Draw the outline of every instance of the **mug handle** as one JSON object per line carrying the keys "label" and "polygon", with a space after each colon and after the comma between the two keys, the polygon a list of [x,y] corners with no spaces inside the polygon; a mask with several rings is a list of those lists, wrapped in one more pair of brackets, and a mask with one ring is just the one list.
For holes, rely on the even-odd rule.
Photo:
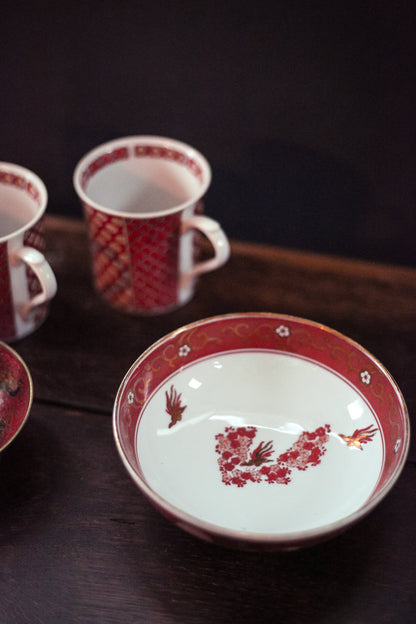
{"label": "mug handle", "polygon": [[196,229],[206,236],[214,248],[214,257],[196,264],[191,270],[183,275],[182,280],[182,285],[186,284],[189,280],[203,273],[209,272],[214,270],[226,263],[230,255],[230,245],[227,237],[218,222],[209,217],[198,215],[184,219],[182,223],[182,235],[191,229]]}
{"label": "mug handle", "polygon": [[42,289],[41,292],[34,296],[31,300],[20,307],[19,311],[23,321],[26,321],[30,312],[33,308],[45,303],[54,297],[57,291],[57,284],[55,276],[49,264],[41,252],[31,247],[23,247],[13,252],[12,256],[14,265],[22,261],[32,270],[38,279]]}

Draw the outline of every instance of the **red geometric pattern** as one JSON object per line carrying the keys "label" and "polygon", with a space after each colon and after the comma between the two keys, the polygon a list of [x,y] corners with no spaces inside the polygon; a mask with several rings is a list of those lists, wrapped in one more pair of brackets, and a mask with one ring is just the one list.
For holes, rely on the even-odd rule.
{"label": "red geometric pattern", "polygon": [[102,168],[107,165],[118,161],[119,160],[128,158],[128,151],[127,147],[114,149],[110,152],[103,155],[94,160],[83,172],[81,178],[81,185],[84,191],[91,177],[98,171]]}
{"label": "red geometric pattern", "polygon": [[180,213],[157,218],[134,220],[127,221],[127,229],[132,270],[133,288],[136,308],[149,312],[175,307],[178,303],[178,267],[180,223]]}
{"label": "red geometric pattern", "polygon": [[180,229],[180,214],[169,215],[164,217],[148,219],[126,219],[105,214],[84,203],[85,216],[89,224],[94,279],[96,288],[110,304],[127,312],[153,313],[177,305],[178,275],[178,240]]}
{"label": "red geometric pattern", "polygon": [[41,204],[41,194],[37,186],[28,180],[23,176],[7,171],[0,171],[0,183],[10,185],[27,192],[34,201],[40,206]]}
{"label": "red geometric pattern", "polygon": [[131,309],[133,300],[128,248],[123,225],[123,219],[107,215],[84,204],[85,215],[89,225],[89,229],[94,279],[97,291],[110,303],[115,307],[120,308]]}
{"label": "red geometric pattern", "polygon": [[140,144],[135,146],[134,153],[136,157],[150,157],[173,161],[189,169],[192,174],[202,183],[203,175],[202,169],[195,160],[186,155],[185,153],[168,147],[151,145],[142,145]]}

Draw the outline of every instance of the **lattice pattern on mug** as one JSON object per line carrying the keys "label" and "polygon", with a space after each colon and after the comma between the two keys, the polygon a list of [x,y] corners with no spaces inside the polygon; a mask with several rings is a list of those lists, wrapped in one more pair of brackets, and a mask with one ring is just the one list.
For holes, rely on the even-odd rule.
{"label": "lattice pattern on mug", "polygon": [[141,220],[131,220],[127,222],[127,227],[131,260],[135,302],[136,307],[150,312],[177,305],[178,277],[178,270],[180,215],[174,214],[163,217]]}
{"label": "lattice pattern on mug", "polygon": [[131,307],[133,298],[128,247],[124,231],[124,223],[122,219],[110,216],[95,210],[84,204],[86,216],[89,222],[93,268],[96,289],[115,307]]}
{"label": "lattice pattern on mug", "polygon": [[154,312],[158,310],[177,305],[178,277],[178,241],[180,226],[180,213],[152,219],[125,219],[102,213],[84,204],[85,213],[89,222],[94,276],[96,289],[113,305],[128,311]]}

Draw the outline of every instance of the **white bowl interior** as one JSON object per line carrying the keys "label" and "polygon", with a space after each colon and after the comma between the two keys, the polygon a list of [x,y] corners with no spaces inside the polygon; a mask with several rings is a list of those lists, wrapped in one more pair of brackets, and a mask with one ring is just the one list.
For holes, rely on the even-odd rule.
{"label": "white bowl interior", "polygon": [[[383,439],[376,416],[355,389],[329,370],[302,358],[284,354],[245,351],[211,357],[186,367],[164,383],[151,397],[143,411],[136,433],[137,454],[145,481],[160,497],[194,517],[225,528],[253,533],[281,533],[303,531],[335,522],[359,509],[375,490],[384,461]],[[249,428],[255,433],[246,452],[235,452],[226,439],[226,428],[234,429]],[[242,466],[241,461],[231,470],[232,458],[242,454],[247,464],[251,454],[262,441],[264,446],[271,441],[273,450],[266,461],[258,466]],[[296,444],[304,452],[304,443],[323,453],[316,465],[309,463],[307,457],[299,458],[297,462],[278,459]],[[179,394],[181,405],[185,407],[181,420],[169,428],[171,417],[166,411],[167,400],[172,388]],[[349,446],[340,435],[351,436],[355,430],[370,427],[377,430],[370,442],[360,447]],[[326,426],[325,442],[319,437],[312,443],[306,439],[305,432],[311,433]],[[263,467],[283,475],[270,483],[270,473],[261,473]],[[220,467],[225,466],[224,479]],[[257,481],[252,482],[246,473]]]}

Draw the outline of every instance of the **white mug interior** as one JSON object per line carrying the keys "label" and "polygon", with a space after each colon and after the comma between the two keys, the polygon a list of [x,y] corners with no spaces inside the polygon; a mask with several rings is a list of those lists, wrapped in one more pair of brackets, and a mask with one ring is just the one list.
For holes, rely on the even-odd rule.
{"label": "white mug interior", "polygon": [[47,202],[47,192],[43,183],[33,172],[14,164],[0,162],[0,242],[18,235],[23,231],[33,226],[45,211]]}
{"label": "white mug interior", "polygon": [[112,141],[92,150],[77,165],[74,175],[74,186],[81,200],[98,209],[120,216],[130,217],[134,215],[143,217],[147,215],[152,216],[174,212],[197,202],[208,188],[211,178],[211,173],[209,165],[205,158],[193,148],[181,142],[168,138],[139,136]]}

